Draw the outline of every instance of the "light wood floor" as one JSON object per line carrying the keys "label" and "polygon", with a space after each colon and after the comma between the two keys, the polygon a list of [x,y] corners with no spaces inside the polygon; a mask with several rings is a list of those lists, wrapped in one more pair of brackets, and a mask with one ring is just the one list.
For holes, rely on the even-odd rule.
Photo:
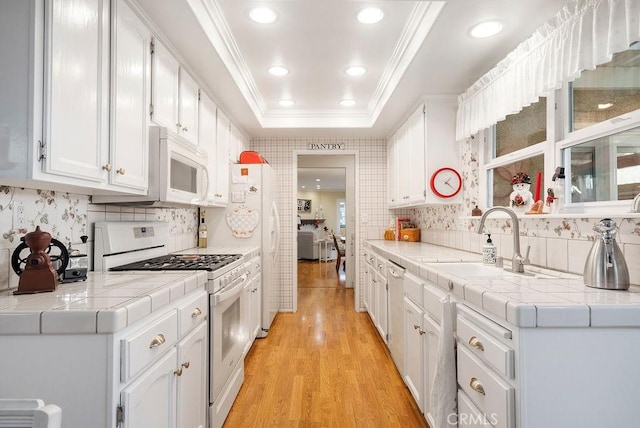
{"label": "light wood floor", "polygon": [[[339,280],[335,270],[335,262],[320,266],[317,261],[298,263],[299,278],[307,278],[299,282],[297,313],[281,313],[276,317],[267,338],[256,340],[245,361],[245,381],[224,426],[228,428],[238,427],[428,427],[396,369],[384,344],[379,337],[367,314],[354,312],[354,289],[345,289]],[[327,273],[320,271],[325,266]]]}

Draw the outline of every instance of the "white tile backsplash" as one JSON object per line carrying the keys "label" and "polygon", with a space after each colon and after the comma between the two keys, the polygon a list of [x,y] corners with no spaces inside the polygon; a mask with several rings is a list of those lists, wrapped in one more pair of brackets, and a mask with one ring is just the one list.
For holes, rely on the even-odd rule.
{"label": "white tile backsplash", "polygon": [[551,239],[547,239],[547,262],[546,266],[552,269],[563,271],[567,271],[568,267],[568,241],[565,239],[553,239],[549,238]]}

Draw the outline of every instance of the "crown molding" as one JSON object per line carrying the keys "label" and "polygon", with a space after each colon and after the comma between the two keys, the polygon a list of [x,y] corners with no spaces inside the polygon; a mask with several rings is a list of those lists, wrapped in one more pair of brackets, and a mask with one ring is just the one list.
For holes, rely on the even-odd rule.
{"label": "crown molding", "polygon": [[365,109],[347,111],[343,110],[282,110],[268,109],[243,56],[219,7],[216,0],[187,0],[188,4],[210,42],[220,57],[260,125],[265,128],[371,128],[374,124],[427,36],[446,1],[418,1],[400,37],[392,55],[372,96]]}

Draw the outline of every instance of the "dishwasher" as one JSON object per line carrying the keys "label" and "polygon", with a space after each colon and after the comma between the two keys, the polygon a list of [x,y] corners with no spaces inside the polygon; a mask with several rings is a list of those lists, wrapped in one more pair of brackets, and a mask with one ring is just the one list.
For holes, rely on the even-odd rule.
{"label": "dishwasher", "polygon": [[392,358],[400,374],[403,375],[403,365],[404,361],[403,357],[404,345],[403,340],[404,318],[404,304],[403,300],[404,292],[404,280],[405,268],[389,260],[387,263],[388,297],[389,316],[388,325],[388,345]]}

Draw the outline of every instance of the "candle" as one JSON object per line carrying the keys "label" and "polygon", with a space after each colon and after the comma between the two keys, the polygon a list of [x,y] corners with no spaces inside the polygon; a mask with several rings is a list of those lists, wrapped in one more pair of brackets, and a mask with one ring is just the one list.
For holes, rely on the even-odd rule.
{"label": "candle", "polygon": [[542,178],[542,172],[538,172],[537,175],[537,180],[536,185],[534,202],[537,202],[539,199],[540,201],[541,193],[540,195],[541,190]]}

